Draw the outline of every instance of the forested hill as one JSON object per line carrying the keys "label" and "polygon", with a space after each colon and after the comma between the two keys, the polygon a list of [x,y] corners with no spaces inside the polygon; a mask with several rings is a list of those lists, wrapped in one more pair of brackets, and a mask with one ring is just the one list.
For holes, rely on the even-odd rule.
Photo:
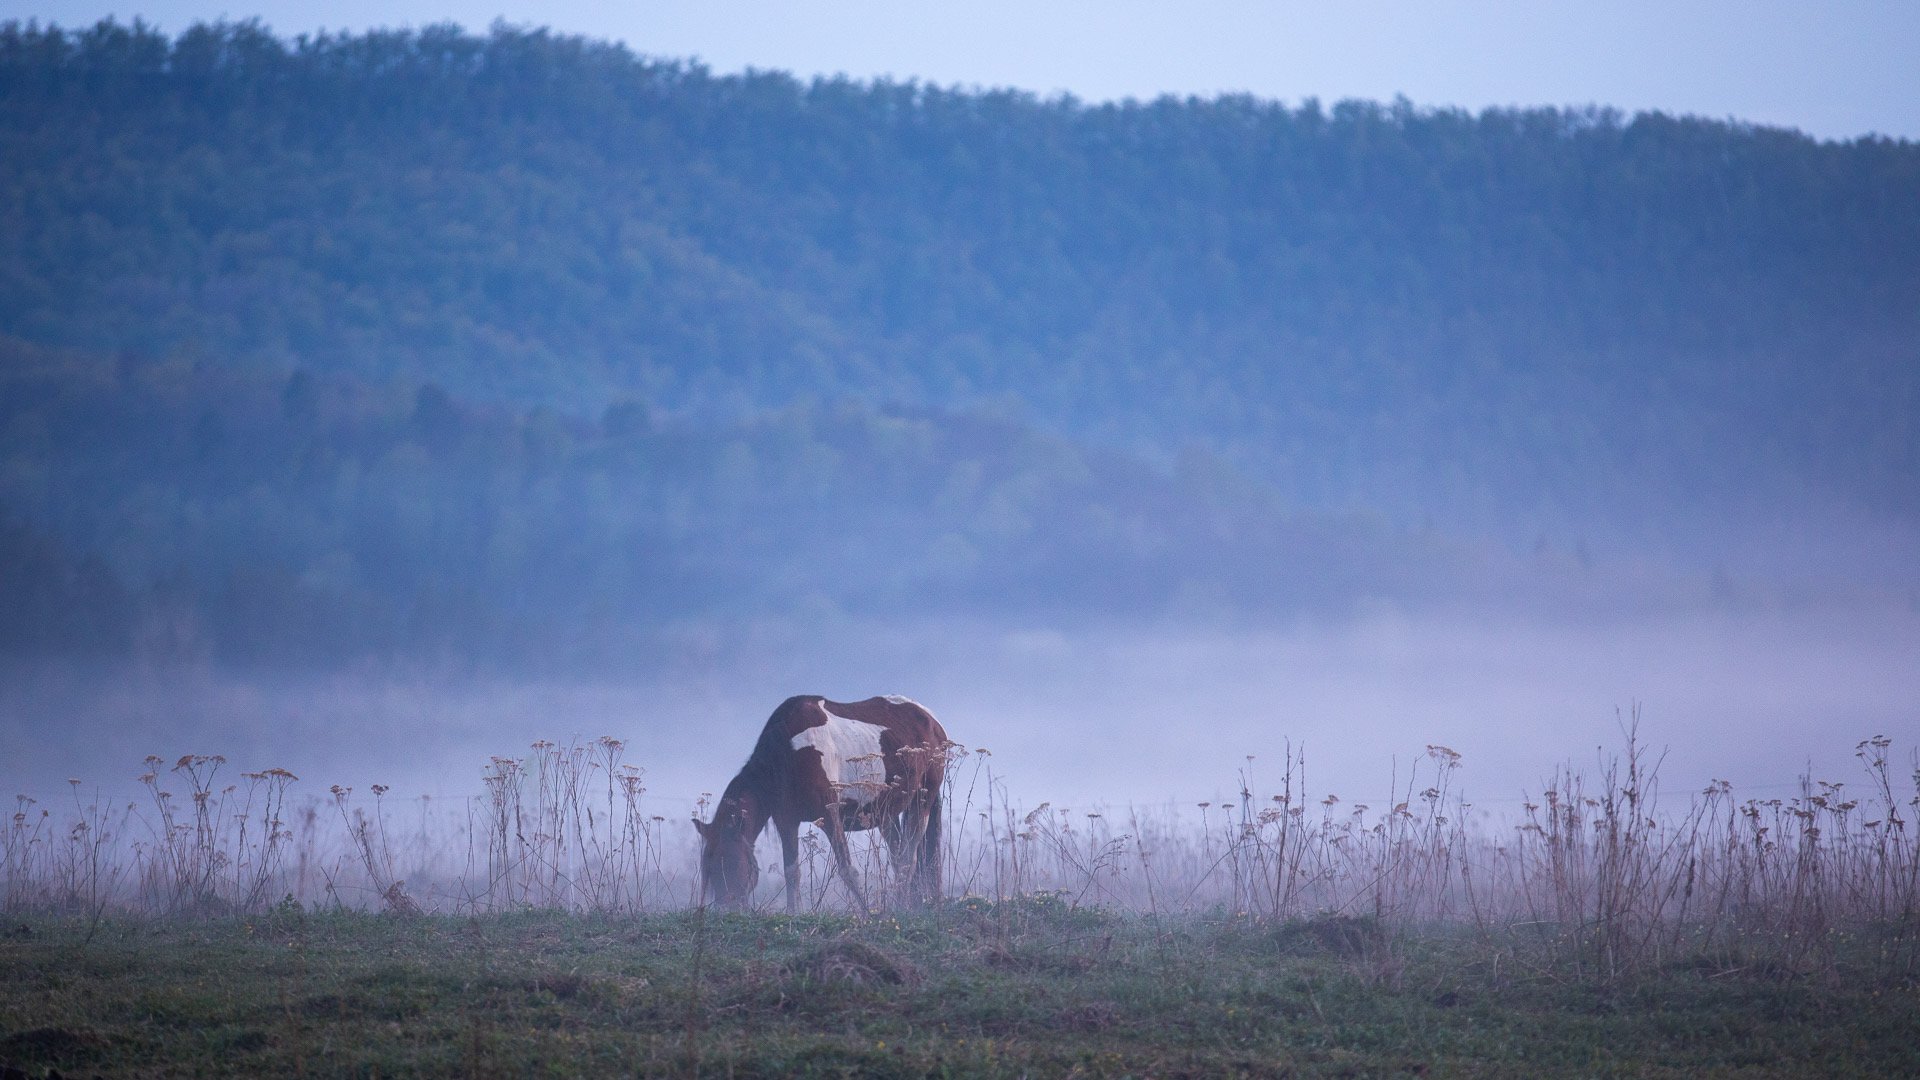
{"label": "forested hill", "polygon": [[1907,517],[1920,506],[1920,144],[1874,139],[1825,144],[1791,131],[1696,119],[1547,109],[1468,113],[1360,103],[1285,105],[1243,97],[1093,105],[1008,92],[712,72],[581,39],[504,28],[478,37],[451,28],[284,40],[250,24],[195,27],[175,38],[111,23],[74,33],[9,23],[0,34],[0,330],[28,342],[380,380],[435,381],[458,396],[590,414],[625,396],[676,412],[732,419],[805,398],[944,408],[1011,403],[1041,429],[1162,457],[1195,442],[1225,454],[1299,506],[1376,507],[1401,520],[1574,532],[1658,520],[1674,505],[1765,512],[1786,491]]}

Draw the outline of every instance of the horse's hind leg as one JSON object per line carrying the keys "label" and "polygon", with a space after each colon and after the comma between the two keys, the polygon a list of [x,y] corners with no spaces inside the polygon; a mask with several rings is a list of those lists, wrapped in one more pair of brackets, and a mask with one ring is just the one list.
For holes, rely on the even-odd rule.
{"label": "horse's hind leg", "polygon": [[899,891],[908,903],[924,902],[924,880],[926,869],[924,854],[924,840],[927,824],[927,809],[924,792],[915,791],[906,799],[906,805],[896,819],[892,841],[893,861]]}
{"label": "horse's hind leg", "polygon": [[942,893],[942,858],[940,834],[940,794],[938,790],[923,789],[915,792],[909,814],[908,838],[911,846],[913,871],[909,887],[914,901],[924,904],[937,903]]}
{"label": "horse's hind leg", "polygon": [[826,808],[825,823],[829,841],[841,878],[856,901],[863,916],[872,912],[853,867],[838,804]]}
{"label": "horse's hind leg", "polygon": [[903,894],[907,887],[910,855],[903,834],[903,817],[900,813],[880,813],[878,825],[888,849],[892,871],[892,891]]}

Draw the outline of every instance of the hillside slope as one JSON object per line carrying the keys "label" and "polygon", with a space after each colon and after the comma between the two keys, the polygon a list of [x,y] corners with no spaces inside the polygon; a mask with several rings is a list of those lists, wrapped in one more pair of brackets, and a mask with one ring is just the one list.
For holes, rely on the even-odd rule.
{"label": "hillside slope", "polygon": [[807,398],[950,408],[1013,402],[1042,429],[1162,457],[1195,442],[1228,456],[1303,506],[1362,507],[1484,531],[1656,534],[1676,506],[1764,518],[1784,497],[1914,515],[1920,434],[1920,145],[1880,140],[1823,144],[1792,132],[1665,116],[1535,110],[1464,113],[1352,102],[1292,107],[1244,98],[1099,105],[915,85],[728,75],[546,32],[433,30],[283,41],[247,24],[193,28],[175,39],[110,23],[72,34],[9,24],[0,34],[0,329],[30,342],[439,384],[464,397],[590,413],[628,396],[674,411],[733,417]]}

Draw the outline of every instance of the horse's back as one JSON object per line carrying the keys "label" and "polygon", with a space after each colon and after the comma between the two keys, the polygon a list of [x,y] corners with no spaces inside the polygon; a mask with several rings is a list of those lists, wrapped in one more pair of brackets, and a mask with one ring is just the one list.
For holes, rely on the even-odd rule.
{"label": "horse's back", "polygon": [[897,745],[905,747],[943,747],[947,741],[944,730],[932,713],[917,702],[903,696],[882,695],[855,702],[835,702],[823,698],[818,700],[829,714],[866,723],[878,724],[892,731]]}
{"label": "horse's back", "polygon": [[[762,734],[758,753],[766,754],[787,768],[799,768],[811,772],[794,753],[807,749],[817,750],[827,784],[846,783],[849,764],[867,758],[866,754],[846,751],[862,740],[854,737],[870,731],[885,762],[881,776],[887,784],[913,788],[937,788],[943,779],[948,741],[942,726],[927,708],[905,697],[889,695],[851,702],[837,702],[818,695],[802,695],[789,698],[774,712]],[[871,781],[864,775],[852,779],[860,785]]]}

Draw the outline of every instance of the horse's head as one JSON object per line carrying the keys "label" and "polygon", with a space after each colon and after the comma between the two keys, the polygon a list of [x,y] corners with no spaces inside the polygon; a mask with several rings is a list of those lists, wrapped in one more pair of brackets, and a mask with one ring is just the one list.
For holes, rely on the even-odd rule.
{"label": "horse's head", "polygon": [[701,863],[702,895],[723,908],[743,908],[757,884],[759,873],[745,815],[738,806],[723,802],[711,823],[694,820],[694,824],[702,839]]}

